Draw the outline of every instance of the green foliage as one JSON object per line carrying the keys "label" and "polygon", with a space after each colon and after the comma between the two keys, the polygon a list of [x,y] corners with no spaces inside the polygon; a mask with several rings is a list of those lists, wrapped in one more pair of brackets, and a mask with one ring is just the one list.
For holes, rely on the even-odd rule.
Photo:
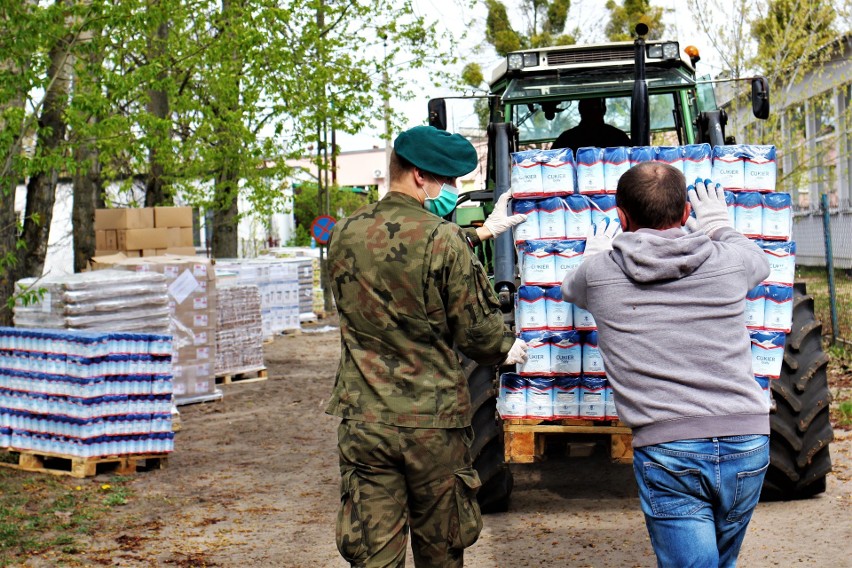
{"label": "green foliage", "polygon": [[[294,188],[293,205],[293,212],[297,229],[303,228],[308,236],[306,244],[310,242],[309,228],[314,219],[318,216],[324,214],[324,208],[319,207],[318,198],[318,186],[314,183],[304,183]],[[329,209],[331,216],[338,220],[350,214],[363,205],[370,202],[370,196],[332,187],[329,194]],[[375,193],[372,200],[375,201]]]}
{"label": "green foliage", "polygon": [[606,7],[610,12],[610,20],[604,29],[609,41],[629,41],[635,38],[635,26],[639,23],[645,23],[649,28],[649,32],[645,39],[661,39],[665,34],[666,29],[662,21],[665,9],[661,7],[653,7],[650,0],[623,0],[620,5],[614,0],[607,0]]}
{"label": "green foliage", "polygon": [[477,88],[481,87],[484,81],[483,73],[481,67],[478,63],[468,63],[464,68],[462,72],[462,80],[464,84]]}
{"label": "green foliage", "polygon": [[754,66],[764,74],[773,79],[783,74],[790,74],[796,66],[804,64],[805,68],[811,68],[818,62],[821,49],[824,56],[828,54],[822,49],[836,38],[838,33],[834,26],[836,12],[832,2],[824,0],[769,0],[764,11],[751,21],[751,34],[757,41],[757,52]]}

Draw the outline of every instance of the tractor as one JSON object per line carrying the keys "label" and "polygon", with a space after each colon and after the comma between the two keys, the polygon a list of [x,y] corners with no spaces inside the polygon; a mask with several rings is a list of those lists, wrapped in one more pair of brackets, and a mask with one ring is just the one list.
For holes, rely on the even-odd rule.
{"label": "tractor", "polygon": [[[538,48],[509,53],[493,72],[488,95],[487,172],[485,187],[462,195],[452,220],[463,226],[475,225],[511,185],[511,154],[520,150],[549,147],[561,132],[579,123],[578,101],[588,98],[604,98],[608,109],[605,121],[628,132],[633,146],[707,144],[714,146],[736,142],[725,134],[728,114],[717,103],[714,89],[720,81],[696,75],[699,52],[691,46],[683,50],[677,41],[646,40],[647,27],[639,23],[634,41]],[[770,465],[761,496],[763,500],[786,500],[804,498],[826,491],[826,474],[832,469],[828,446],[834,435],[829,420],[830,395],[826,375],[828,358],[822,347],[821,325],[814,315],[814,301],[800,282],[794,286],[794,309],[792,330],[786,338],[781,378],[771,381]],[[500,372],[512,370],[481,366],[463,359],[471,395],[475,438],[470,451],[483,485],[478,496],[483,512],[507,511],[513,486],[511,463],[533,463],[545,458],[545,440],[556,435],[576,440],[609,438],[612,460],[625,463],[631,460],[630,429],[616,421],[546,421],[502,420],[496,408]],[[519,280],[516,246],[509,231],[476,251],[490,275],[507,323],[514,325],[514,309]],[[769,84],[763,76],[738,80],[750,83],[750,101],[755,119],[766,119],[769,115]],[[465,97],[444,97],[428,101],[429,125],[447,129],[447,99]]]}

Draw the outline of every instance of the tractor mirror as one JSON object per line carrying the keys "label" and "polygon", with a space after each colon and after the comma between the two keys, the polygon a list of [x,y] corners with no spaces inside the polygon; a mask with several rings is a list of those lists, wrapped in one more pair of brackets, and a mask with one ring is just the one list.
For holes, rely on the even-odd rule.
{"label": "tractor mirror", "polygon": [[769,89],[768,80],[764,77],[755,77],[751,79],[752,93],[752,104],[754,116],[759,119],[767,119],[770,111]]}
{"label": "tractor mirror", "polygon": [[446,130],[447,126],[447,115],[445,99],[441,98],[431,99],[428,102],[428,123],[429,125],[441,130]]}

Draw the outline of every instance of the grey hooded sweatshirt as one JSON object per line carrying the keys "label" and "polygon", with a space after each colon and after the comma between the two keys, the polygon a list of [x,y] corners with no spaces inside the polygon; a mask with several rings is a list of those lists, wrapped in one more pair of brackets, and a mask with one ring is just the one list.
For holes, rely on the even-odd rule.
{"label": "grey hooded sweatshirt", "polygon": [[749,337],[744,318],[745,293],[769,276],[769,265],[761,248],[730,227],[717,230],[712,240],[701,232],[686,234],[680,229],[657,230],[645,229],[618,235],[613,242],[613,250],[589,257],[561,283],[564,299],[590,311],[597,322],[599,343],[606,371],[614,392],[620,419],[632,429],[634,447],[688,439],[769,433],[769,404],[753,376]]}

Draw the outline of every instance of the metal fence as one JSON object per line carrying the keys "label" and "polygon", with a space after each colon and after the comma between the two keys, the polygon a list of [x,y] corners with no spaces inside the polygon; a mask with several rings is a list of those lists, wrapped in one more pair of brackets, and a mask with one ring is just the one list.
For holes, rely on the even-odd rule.
{"label": "metal fence", "polygon": [[823,195],[821,200],[811,208],[794,211],[792,235],[796,243],[796,279],[806,283],[808,293],[814,297],[816,314],[823,324],[823,334],[831,341],[838,341],[852,345],[852,207],[848,200],[839,203],[831,201],[827,195]]}

